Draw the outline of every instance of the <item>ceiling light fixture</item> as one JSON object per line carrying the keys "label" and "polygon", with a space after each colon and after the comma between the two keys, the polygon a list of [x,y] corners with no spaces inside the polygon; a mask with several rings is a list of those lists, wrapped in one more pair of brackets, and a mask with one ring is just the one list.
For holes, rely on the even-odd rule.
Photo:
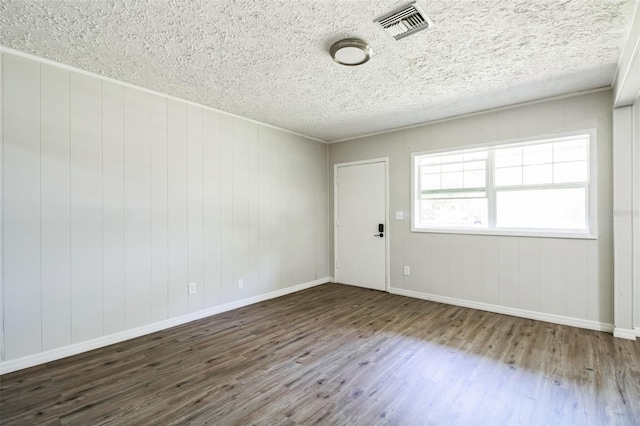
{"label": "ceiling light fixture", "polygon": [[334,61],[342,65],[351,66],[356,66],[366,63],[370,58],[372,54],[372,50],[366,42],[360,39],[354,38],[349,38],[340,40],[333,44],[330,49],[330,53]]}

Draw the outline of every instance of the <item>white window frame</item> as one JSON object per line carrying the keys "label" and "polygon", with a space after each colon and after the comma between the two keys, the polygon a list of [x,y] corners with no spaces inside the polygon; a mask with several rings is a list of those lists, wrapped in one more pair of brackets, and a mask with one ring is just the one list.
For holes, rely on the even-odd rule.
{"label": "white window frame", "polygon": [[[458,234],[487,235],[562,238],[587,239],[597,239],[598,234],[597,227],[597,147],[596,128],[584,130],[524,138],[504,140],[488,143],[451,147],[443,149],[415,152],[411,153],[411,232]],[[504,229],[494,228],[495,210],[496,202],[495,198],[496,190],[493,182],[494,168],[492,160],[487,161],[487,179],[486,183],[489,214],[489,228],[447,227],[418,227],[416,223],[419,217],[418,200],[416,191],[419,186],[417,181],[419,177],[416,157],[432,154],[442,154],[475,149],[501,148],[512,145],[540,142],[582,135],[589,135],[588,168],[588,183],[586,217],[586,230],[582,231],[546,229],[520,229],[514,228]],[[532,189],[532,185],[523,186],[513,188],[516,189]],[[550,187],[550,185],[536,185],[541,188]],[[565,187],[570,187],[574,184],[568,183]]]}

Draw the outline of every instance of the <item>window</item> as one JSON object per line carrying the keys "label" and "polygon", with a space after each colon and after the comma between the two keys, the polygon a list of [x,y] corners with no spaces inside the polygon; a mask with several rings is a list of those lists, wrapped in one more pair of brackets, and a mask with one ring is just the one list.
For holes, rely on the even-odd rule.
{"label": "window", "polygon": [[576,237],[595,237],[595,216],[591,214],[595,204],[594,188],[589,184],[596,174],[591,160],[595,142],[595,130],[541,140],[531,140],[443,152],[413,153],[413,231]]}

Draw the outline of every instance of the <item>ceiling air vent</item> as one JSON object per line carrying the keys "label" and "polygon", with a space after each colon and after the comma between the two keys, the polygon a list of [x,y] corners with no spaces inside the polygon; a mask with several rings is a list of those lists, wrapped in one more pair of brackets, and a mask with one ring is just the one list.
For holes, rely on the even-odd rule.
{"label": "ceiling air vent", "polygon": [[417,2],[413,2],[374,20],[377,23],[397,41],[421,30],[431,27],[433,23],[416,3]]}

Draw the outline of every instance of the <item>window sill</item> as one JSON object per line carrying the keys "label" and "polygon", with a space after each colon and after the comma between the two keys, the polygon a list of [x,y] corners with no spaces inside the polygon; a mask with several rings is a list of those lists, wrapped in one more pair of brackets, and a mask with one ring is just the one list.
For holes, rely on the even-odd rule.
{"label": "window sill", "polygon": [[456,234],[473,235],[498,236],[530,237],[545,238],[580,239],[596,240],[598,236],[585,232],[575,232],[544,230],[538,231],[511,229],[507,230],[493,229],[438,228],[416,228],[412,226],[411,232],[420,233]]}

